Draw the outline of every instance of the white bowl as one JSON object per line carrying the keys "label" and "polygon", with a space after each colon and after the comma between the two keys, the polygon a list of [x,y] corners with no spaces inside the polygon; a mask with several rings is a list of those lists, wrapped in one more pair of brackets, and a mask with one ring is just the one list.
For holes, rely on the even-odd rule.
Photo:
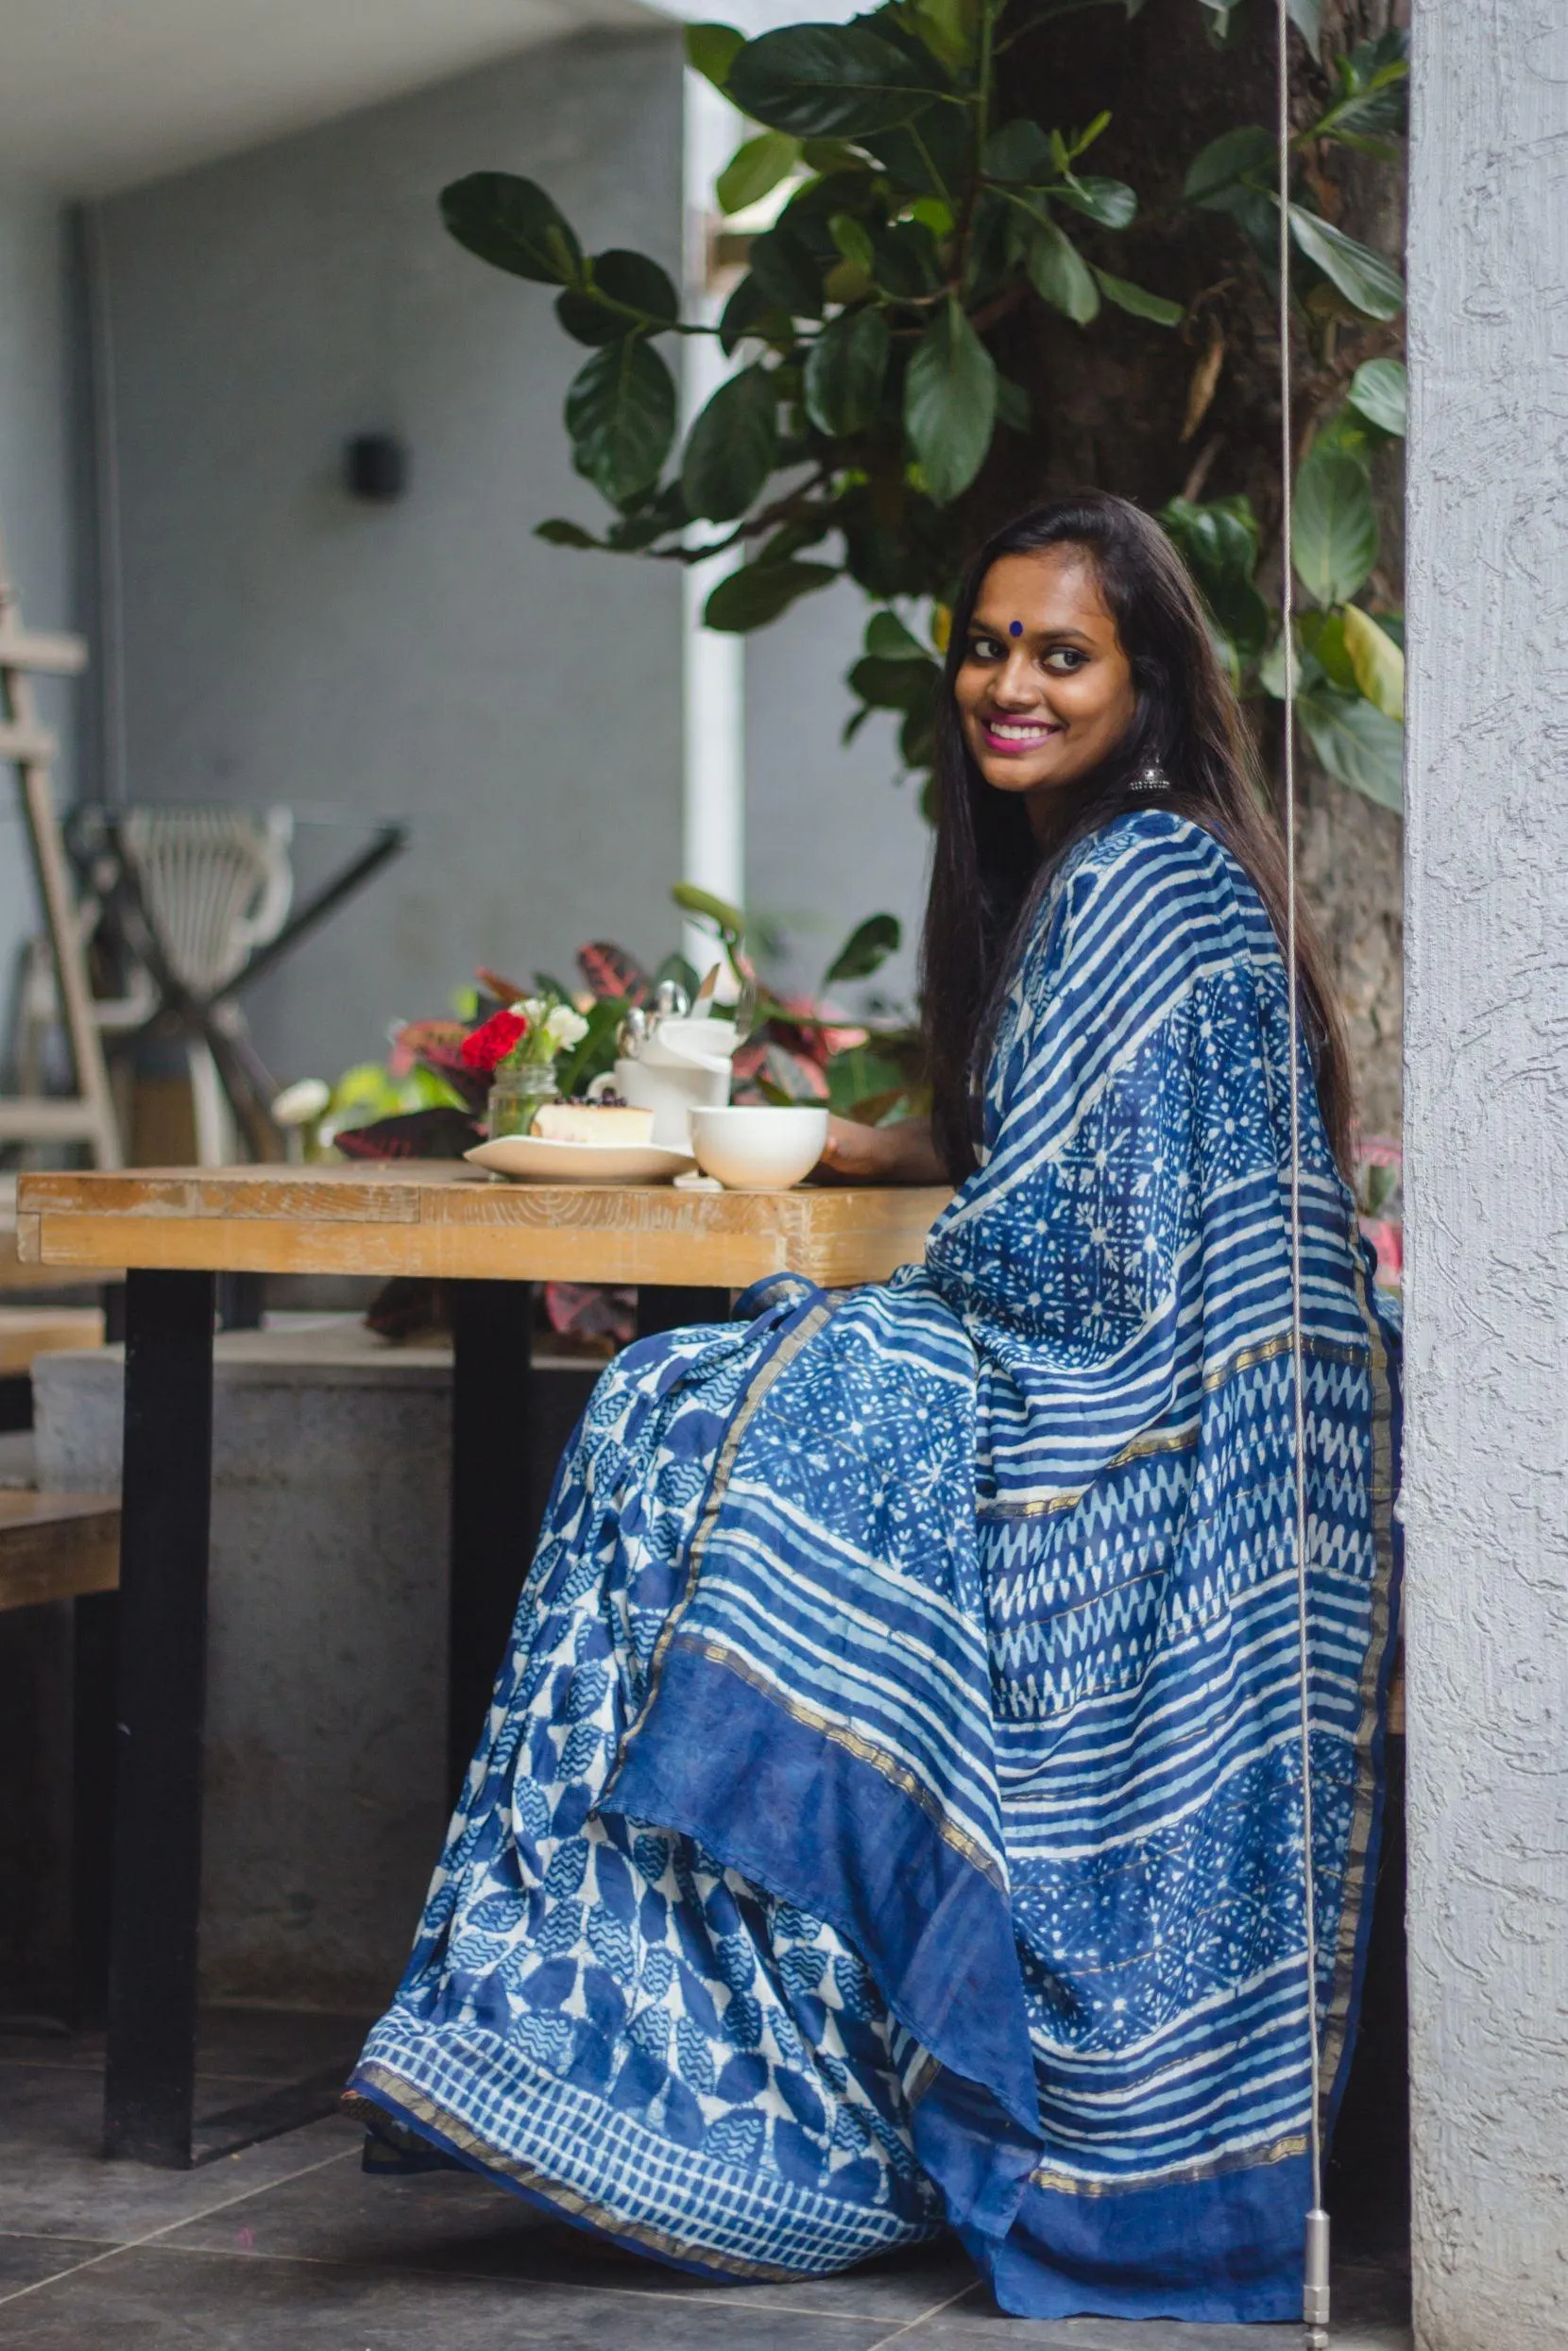
{"label": "white bowl", "polygon": [[758,1192],[790,1189],[810,1172],[821,1158],[827,1135],[827,1110],[812,1106],[697,1106],[690,1113],[691,1147],[701,1168],[731,1189]]}

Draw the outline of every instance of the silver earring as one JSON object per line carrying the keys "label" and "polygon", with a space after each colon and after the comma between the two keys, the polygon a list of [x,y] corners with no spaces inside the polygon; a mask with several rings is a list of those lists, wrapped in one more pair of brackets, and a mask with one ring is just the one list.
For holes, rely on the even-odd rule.
{"label": "silver earring", "polygon": [[1156,792],[1168,789],[1168,780],[1158,760],[1150,762],[1133,781],[1130,787],[1132,791],[1141,792]]}

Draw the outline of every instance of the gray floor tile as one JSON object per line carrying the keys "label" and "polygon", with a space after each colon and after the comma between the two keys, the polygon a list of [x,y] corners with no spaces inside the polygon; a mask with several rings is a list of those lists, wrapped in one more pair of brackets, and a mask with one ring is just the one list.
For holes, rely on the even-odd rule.
{"label": "gray floor tile", "polygon": [[[248,2007],[203,2007],[198,2021],[196,2068],[200,2075],[279,2085],[310,2074],[341,2058],[353,2062],[372,2019],[325,2012],[298,2012]],[[0,2063],[102,2071],[105,2038],[101,2031],[77,2033],[0,2032]]]}
{"label": "gray floor tile", "polygon": [[271,2185],[303,2167],[343,2151],[352,2159],[361,2136],[345,2121],[328,2121],[188,2172],[162,2171],[132,2163],[106,2163],[101,2156],[102,2090],[96,2075],[64,2070],[51,2072],[26,2067],[0,2069],[0,2211],[8,2227],[21,2234],[80,2235],[121,2240],[207,2211],[229,2195]]}
{"label": "gray floor tile", "polygon": [[[958,2305],[912,2325],[898,2337],[898,2351],[1300,2351],[1303,2332],[1299,2325],[1202,2325],[1163,2321],[1136,2323],[1100,2318],[1034,2321],[1014,2319],[999,2311],[982,2288]],[[1411,2336],[1407,2327],[1364,2328],[1337,2322],[1333,2335],[1334,2351],[1411,2351]]]}
{"label": "gray floor tile", "polygon": [[102,2240],[52,2235],[33,2236],[0,2231],[0,2295],[59,2272],[72,2263],[107,2249]]}
{"label": "gray floor tile", "polygon": [[644,2296],[720,2294],[730,2306],[815,2311],[847,2319],[872,2315],[891,2328],[963,2292],[974,2274],[962,2251],[949,2240],[910,2248],[828,2279],[711,2288],[688,2274],[618,2250],[537,2212],[520,2199],[475,2177],[445,2172],[405,2178],[367,2177],[355,2167],[342,2166],[271,2189],[208,2219],[194,2221],[169,2239],[170,2246],[309,2257],[314,2260],[612,2291]]}
{"label": "gray floor tile", "polygon": [[0,2342],[9,2351],[81,2351],[101,2343],[119,2351],[527,2351],[547,2344],[556,2351],[871,2351],[888,2333],[881,2321],[868,2317],[843,2320],[758,2308],[740,2313],[721,2289],[708,2298],[649,2297],[636,2305],[635,2332],[629,2325],[627,2298],[529,2282],[422,2276],[281,2259],[148,2247],[126,2250],[22,2299],[0,2304]]}

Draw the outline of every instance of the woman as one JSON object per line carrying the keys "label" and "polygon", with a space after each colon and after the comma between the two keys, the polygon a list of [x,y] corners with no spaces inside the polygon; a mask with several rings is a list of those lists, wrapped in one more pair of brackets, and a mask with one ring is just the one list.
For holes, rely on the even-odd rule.
{"label": "woman", "polygon": [[[1245,736],[1188,579],[1158,529],[1123,502],[1094,493],[1028,515],[982,550],[952,618],[924,975],[933,1116],[886,1133],[835,1126],[829,1157],[841,1174],[957,1183],[920,1267],[843,1298],[788,1278],[758,1286],[730,1322],[632,1347],[605,1372],[560,1470],[493,1704],[396,2003],[369,2038],[352,2086],[383,2142],[456,2158],[623,2243],[716,2278],[816,2274],[953,2225],[1010,2311],[1269,2321],[1298,2309],[1309,2086],[1294,1531],[1288,1060],[1282,846],[1255,797]],[[1318,953],[1303,932],[1301,1145],[1318,2000],[1326,2089],[1343,2079],[1371,1904],[1393,1593],[1388,1354],[1343,1180],[1352,1117],[1345,1050]]]}

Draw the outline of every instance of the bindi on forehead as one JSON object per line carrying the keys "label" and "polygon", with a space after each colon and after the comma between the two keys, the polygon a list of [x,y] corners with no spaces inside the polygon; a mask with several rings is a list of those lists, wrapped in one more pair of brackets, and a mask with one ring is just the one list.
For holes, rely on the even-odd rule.
{"label": "bindi on forehead", "polygon": [[1009,623],[1009,633],[1012,638],[1016,639],[1021,637],[1024,632],[1023,623],[1015,619]]}

